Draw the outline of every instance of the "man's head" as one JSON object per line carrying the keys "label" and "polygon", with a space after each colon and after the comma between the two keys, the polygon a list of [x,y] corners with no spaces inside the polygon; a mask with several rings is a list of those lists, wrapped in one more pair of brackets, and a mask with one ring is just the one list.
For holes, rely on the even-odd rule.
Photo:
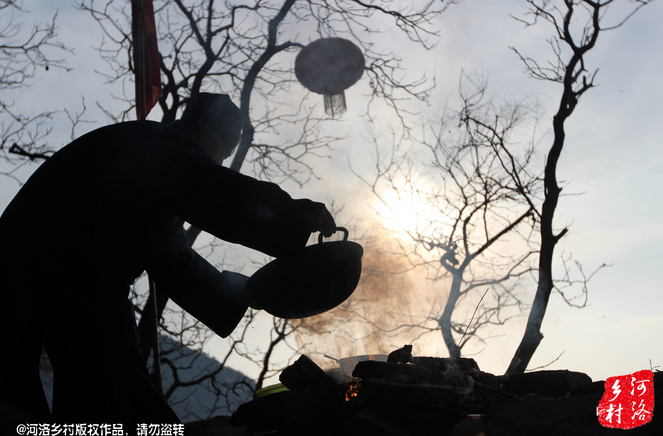
{"label": "man's head", "polygon": [[240,109],[232,102],[227,94],[220,94],[200,93],[193,101],[189,103],[181,119],[189,128],[198,146],[219,162],[230,156],[239,142],[242,124],[242,114]]}

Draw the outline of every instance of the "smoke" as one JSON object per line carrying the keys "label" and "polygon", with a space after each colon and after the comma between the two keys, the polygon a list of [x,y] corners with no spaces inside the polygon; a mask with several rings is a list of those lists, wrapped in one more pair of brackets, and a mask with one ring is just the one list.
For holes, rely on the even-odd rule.
{"label": "smoke", "polygon": [[[421,315],[424,304],[431,304],[426,300],[430,295],[431,284],[418,269],[414,269],[404,254],[393,234],[375,225],[371,228],[370,235],[355,241],[364,247],[364,255],[362,259],[362,275],[358,286],[352,296],[339,307],[317,316],[299,320],[296,338],[302,352],[312,358],[326,354],[338,358],[366,354],[386,354],[411,342],[417,330],[407,327],[423,323],[425,319]],[[327,364],[332,362],[323,358],[317,360]]]}
{"label": "smoke", "polygon": [[[434,281],[424,266],[415,269],[406,255],[407,247],[402,247],[398,235],[372,222],[366,237],[356,238],[357,231],[350,231],[351,239],[361,244],[364,248],[361,280],[353,295],[339,307],[317,316],[301,320],[292,320],[297,328],[294,335],[300,353],[305,354],[324,369],[336,368],[336,363],[324,357],[325,354],[337,358],[375,354],[387,354],[407,344],[413,344],[413,356],[432,356],[443,357],[449,355],[440,330],[439,319],[445,306],[451,281],[450,276]],[[502,371],[517,344],[512,343],[514,337],[519,338],[522,334],[522,324],[515,325],[489,326],[482,330],[479,339],[489,337],[491,341],[474,340],[463,348],[463,356],[476,358],[482,369],[497,372]],[[483,309],[499,303],[494,300],[494,292],[490,291],[480,306],[479,302],[486,288],[478,289],[460,301],[454,311],[455,319],[469,321],[478,306],[477,318]],[[503,307],[500,319],[505,321],[519,312],[517,307]],[[485,272],[480,268],[473,273],[480,276]],[[455,338],[460,341],[461,335]]]}

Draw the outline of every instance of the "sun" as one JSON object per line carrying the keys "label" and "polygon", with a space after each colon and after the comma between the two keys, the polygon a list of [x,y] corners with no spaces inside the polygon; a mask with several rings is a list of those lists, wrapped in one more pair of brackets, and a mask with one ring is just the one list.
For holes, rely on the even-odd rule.
{"label": "sun", "polygon": [[415,195],[411,192],[403,191],[398,192],[394,190],[389,190],[380,196],[374,208],[377,213],[382,225],[387,229],[393,232],[411,233],[421,233],[431,226],[431,205],[424,200],[420,195]]}

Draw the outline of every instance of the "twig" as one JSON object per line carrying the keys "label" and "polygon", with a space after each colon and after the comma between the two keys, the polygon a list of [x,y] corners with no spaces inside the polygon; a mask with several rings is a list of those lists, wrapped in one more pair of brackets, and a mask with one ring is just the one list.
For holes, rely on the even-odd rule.
{"label": "twig", "polygon": [[458,343],[456,343],[456,347],[454,351],[453,355],[455,355],[459,347],[459,343],[461,343],[468,331],[472,321],[479,307],[485,296],[489,290],[489,288],[483,293],[482,297],[477,305],[473,314],[467,326],[463,335],[460,339]]}
{"label": "twig", "polygon": [[563,351],[557,358],[545,365],[538,367],[530,369],[527,369],[526,372],[534,371],[537,370],[548,367],[549,366],[561,358],[565,351]]}

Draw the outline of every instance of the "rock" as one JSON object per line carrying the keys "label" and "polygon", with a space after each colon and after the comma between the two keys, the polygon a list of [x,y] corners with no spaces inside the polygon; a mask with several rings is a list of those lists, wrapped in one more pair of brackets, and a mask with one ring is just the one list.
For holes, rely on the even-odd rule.
{"label": "rock", "polygon": [[330,376],[309,358],[303,354],[296,362],[282,371],[279,379],[288,389],[293,390],[312,387],[331,387],[335,384],[334,379]]}
{"label": "rock", "polygon": [[231,418],[230,423],[237,426],[246,425],[249,433],[277,430],[285,431],[290,434],[295,434],[295,431],[306,430],[318,424],[327,422],[333,410],[334,401],[333,397],[334,391],[316,386],[315,388],[303,388],[291,391],[280,392],[255,399],[240,406]]}
{"label": "rock", "polygon": [[409,430],[394,420],[389,416],[371,409],[365,409],[356,413],[349,419],[348,426],[351,435],[355,436],[408,436],[411,434]]}
{"label": "rock", "polygon": [[245,426],[240,427],[230,424],[230,417],[226,416],[218,416],[206,420],[202,420],[184,423],[184,433],[188,436],[247,436],[248,434]]}
{"label": "rock", "polygon": [[592,380],[587,374],[565,370],[559,370],[557,371],[538,371],[504,377],[502,384],[502,389],[517,396],[521,396],[532,393],[545,397],[556,398],[561,398],[570,394],[572,390],[576,389],[582,386],[591,384]]}
{"label": "rock", "polygon": [[402,348],[391,352],[388,356],[387,362],[394,363],[408,363],[412,361],[412,351],[413,345],[406,345]]}
{"label": "rock", "polygon": [[557,399],[540,397],[535,394],[529,394],[515,400],[496,400],[491,403],[482,422],[487,436],[520,436],[525,435],[548,436],[608,436],[613,435],[636,436],[653,436],[650,424],[627,431],[619,429],[609,429],[601,426],[598,420],[596,412],[601,396],[597,394]]}
{"label": "rock", "polygon": [[484,431],[482,420],[479,419],[475,420],[464,419],[456,424],[451,431],[449,436],[486,436],[486,433]]}

